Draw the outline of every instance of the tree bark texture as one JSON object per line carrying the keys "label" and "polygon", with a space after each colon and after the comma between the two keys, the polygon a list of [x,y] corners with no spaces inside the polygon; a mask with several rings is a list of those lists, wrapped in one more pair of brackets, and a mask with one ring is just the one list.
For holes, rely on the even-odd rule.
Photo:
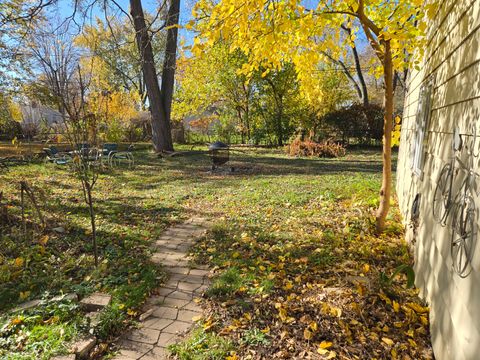
{"label": "tree bark texture", "polygon": [[393,125],[394,99],[394,94],[393,79],[394,75],[393,68],[390,41],[385,41],[384,62],[384,71],[385,91],[384,100],[385,106],[384,127],[383,150],[383,160],[382,183],[380,194],[380,200],[376,215],[376,229],[378,233],[382,232],[385,228],[385,222],[390,207],[390,203],[392,180],[391,142],[392,129]]}
{"label": "tree bark texture", "polygon": [[[137,44],[141,57],[143,75],[150,107],[152,130],[152,141],[156,152],[173,151],[173,145],[171,132],[170,117],[171,101],[172,95],[162,93],[160,88],[155,65],[151,40],[146,23],[142,6],[141,0],[130,0],[130,12],[133,18],[134,27],[136,34],[136,38]],[[167,102],[165,99],[170,99],[170,105],[166,108],[165,106]],[[176,45],[176,35],[175,37],[175,47]],[[167,52],[168,50],[168,40],[167,42]],[[172,5],[175,1],[176,0],[172,0]],[[173,82],[172,84],[172,93],[173,91]],[[171,29],[167,31],[170,33]],[[168,80],[161,80],[163,82]]]}

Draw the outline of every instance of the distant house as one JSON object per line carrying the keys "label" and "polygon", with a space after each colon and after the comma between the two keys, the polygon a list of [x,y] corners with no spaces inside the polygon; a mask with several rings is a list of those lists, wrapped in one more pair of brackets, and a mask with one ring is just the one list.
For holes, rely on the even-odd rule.
{"label": "distant house", "polygon": [[416,286],[420,288],[420,295],[430,304],[432,342],[436,359],[442,360],[480,360],[480,242],[478,238],[480,201],[475,189],[480,189],[480,176],[480,172],[480,0],[444,0],[429,26],[428,42],[425,47],[426,54],[419,70],[411,69],[405,101],[396,185],[399,202],[407,227],[407,238],[414,248],[415,258]]}
{"label": "distant house", "polygon": [[21,110],[23,119],[22,123],[27,126],[30,125],[40,126],[42,123],[48,126],[53,127],[59,125],[63,123],[63,118],[60,112],[49,107],[34,102],[29,103],[20,105]]}

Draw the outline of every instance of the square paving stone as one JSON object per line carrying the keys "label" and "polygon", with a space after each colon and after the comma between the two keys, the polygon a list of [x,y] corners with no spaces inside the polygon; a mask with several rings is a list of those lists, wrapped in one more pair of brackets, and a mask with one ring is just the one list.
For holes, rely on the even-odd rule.
{"label": "square paving stone", "polygon": [[184,267],[179,266],[175,267],[171,267],[170,269],[168,269],[170,273],[175,274],[182,274],[186,275],[189,274],[190,269],[188,267]]}
{"label": "square paving stone", "polygon": [[169,280],[176,280],[177,282],[182,280],[188,277],[188,275],[182,274],[172,274],[169,276]]}
{"label": "square paving stone", "polygon": [[152,349],[153,349],[153,345],[131,341],[129,340],[124,340],[119,343],[120,348],[119,355],[135,359],[138,359]]}
{"label": "square paving stone", "polygon": [[168,297],[167,296],[162,304],[163,306],[172,307],[177,309],[181,308],[190,302],[190,300],[184,299],[179,299]]}
{"label": "square paving stone", "polygon": [[191,275],[204,276],[208,275],[209,273],[209,271],[207,270],[196,269],[192,269],[189,274]]}
{"label": "square paving stone", "polygon": [[156,346],[164,348],[176,342],[176,335],[172,333],[170,333],[162,332],[159,338]]}
{"label": "square paving stone", "polygon": [[96,292],[81,300],[80,303],[81,307],[85,309],[86,311],[91,312],[103,309],[103,308],[109,304],[111,300],[111,296],[108,294],[97,292]]}
{"label": "square paving stone", "polygon": [[190,273],[189,275],[184,277],[183,282],[189,283],[202,285],[204,281],[204,276],[194,275],[193,275]]}
{"label": "square paving stone", "polygon": [[138,329],[134,330],[127,335],[127,338],[132,341],[144,343],[149,344],[155,344],[157,341],[161,331],[157,330],[148,328],[140,328],[142,329]]}
{"label": "square paving stone", "polygon": [[164,348],[157,346],[144,356],[141,360],[163,360],[167,359],[169,352]]}
{"label": "square paving stone", "polygon": [[[147,305],[159,305],[162,304],[165,298],[166,297],[161,295],[159,296],[153,296],[147,299],[146,302]],[[150,309],[151,306],[149,306]]]}
{"label": "square paving stone", "polygon": [[169,294],[168,297],[171,298],[179,299],[190,300],[194,297],[193,296],[191,293],[182,292],[177,290]]}
{"label": "square paving stone", "polygon": [[201,315],[201,312],[199,312],[188,310],[183,310],[183,309],[178,311],[177,320],[188,322],[192,322],[194,317]]}
{"label": "square paving stone", "polygon": [[159,290],[158,291],[158,295],[165,297],[169,295],[175,291],[174,289],[164,287]]}
{"label": "square paving stone", "polygon": [[165,253],[165,258],[171,260],[178,260],[182,259],[187,255],[180,253],[173,254],[171,253],[167,253],[166,255]]}
{"label": "square paving stone", "polygon": [[203,285],[201,284],[195,284],[184,282],[178,282],[178,290],[185,292],[193,292]]}
{"label": "square paving stone", "polygon": [[176,249],[176,251],[186,254],[187,254],[191,246],[191,244],[183,244],[179,245]]}
{"label": "square paving stone", "polygon": [[97,339],[94,337],[89,337],[89,338],[78,340],[72,347],[78,359],[82,359],[87,358],[90,352],[94,347],[96,345]]}
{"label": "square paving stone", "polygon": [[176,289],[177,289],[179,280],[172,279],[168,279],[166,283],[162,285],[163,288]]}
{"label": "square paving stone", "polygon": [[141,324],[142,327],[151,328],[151,329],[160,330],[160,331],[171,324],[174,320],[172,319],[168,319],[155,317],[151,317]]}
{"label": "square paving stone", "polygon": [[177,309],[170,307],[163,306],[156,308],[153,313],[153,316],[163,319],[170,319],[175,320],[177,316],[178,312],[178,310]]}
{"label": "square paving stone", "polygon": [[195,290],[194,293],[196,295],[201,295],[209,288],[207,287],[209,286],[203,285],[202,286]]}
{"label": "square paving stone", "polygon": [[175,267],[186,267],[188,264],[189,263],[185,260],[180,260],[166,259],[162,259],[160,263],[166,267],[170,268]]}
{"label": "square paving stone", "polygon": [[180,245],[176,244],[170,244],[168,243],[164,244],[158,241],[155,244],[155,246],[156,252],[163,253],[167,253],[172,251],[176,251]]}
{"label": "square paving stone", "polygon": [[183,332],[189,329],[193,324],[192,322],[187,322],[179,321],[177,320],[170,325],[164,329],[162,333],[178,334]]}
{"label": "square paving stone", "polygon": [[184,310],[188,310],[197,312],[201,313],[202,312],[202,308],[195,302],[194,301],[190,301],[189,303],[185,305],[182,309]]}

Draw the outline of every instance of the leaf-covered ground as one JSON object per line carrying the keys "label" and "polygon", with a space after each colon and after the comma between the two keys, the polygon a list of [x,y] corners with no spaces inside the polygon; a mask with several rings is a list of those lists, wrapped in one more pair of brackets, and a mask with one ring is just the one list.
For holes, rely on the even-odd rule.
{"label": "leaf-covered ground", "polygon": [[[378,151],[352,151],[343,159],[294,159],[273,150],[243,150],[232,154],[233,173],[226,169],[211,173],[209,159],[204,153],[161,159],[146,151],[136,151],[137,166],[133,169],[117,169],[103,173],[94,191],[101,249],[101,267],[94,270],[88,227],[88,212],[82,201],[78,181],[64,168],[51,165],[36,164],[15,167],[0,175],[0,186],[9,203],[9,212],[18,219],[19,196],[18,181],[24,179],[43,196],[40,202],[48,221],[48,231],[35,229],[35,213],[28,212],[30,237],[24,239],[19,225],[3,228],[0,237],[0,302],[5,310],[24,300],[41,297],[45,298],[44,304],[30,313],[4,314],[0,320],[0,357],[9,359],[48,358],[52,354],[65,352],[69,339],[89,330],[73,304],[48,302],[52,295],[74,291],[83,294],[98,290],[110,292],[115,298],[98,334],[104,342],[128,324],[143,300],[163,279],[161,270],[148,263],[148,245],[167,226],[193,214],[211,217],[216,224],[212,231],[191,250],[195,261],[207,263],[215,269],[214,282],[203,303],[208,313],[190,338],[172,349],[180,359],[268,359],[277,358],[414,359],[431,358],[427,311],[416,296],[416,291],[406,288],[406,277],[401,274],[389,282],[389,277],[399,265],[411,263],[411,258],[402,239],[402,229],[395,208],[390,218],[388,231],[380,237],[373,234],[373,212],[377,204],[381,165]],[[54,227],[65,227],[65,234],[52,231]]]}

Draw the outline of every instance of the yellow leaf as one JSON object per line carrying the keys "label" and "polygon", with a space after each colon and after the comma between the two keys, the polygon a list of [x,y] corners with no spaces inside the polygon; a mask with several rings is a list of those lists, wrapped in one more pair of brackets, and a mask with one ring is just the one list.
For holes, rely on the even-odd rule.
{"label": "yellow leaf", "polygon": [[393,302],[392,306],[393,305],[394,312],[398,313],[398,312],[400,308],[400,306],[398,302],[394,301]]}
{"label": "yellow leaf", "polygon": [[366,273],[368,273],[370,271],[370,267],[369,264],[364,264],[363,268],[363,272]]}
{"label": "yellow leaf", "polygon": [[229,356],[226,357],[226,360],[237,360],[239,359],[235,352],[231,352]]}
{"label": "yellow leaf", "polygon": [[15,266],[18,267],[22,267],[24,263],[24,259],[20,257],[17,257],[15,260]]}
{"label": "yellow leaf", "polygon": [[19,317],[21,316],[17,317],[11,320],[11,324],[13,325],[17,325],[23,322],[23,317]]}
{"label": "yellow leaf", "polygon": [[325,355],[329,353],[330,352],[326,349],[320,348],[320,346],[317,350],[317,354],[318,353],[321,355]]}
{"label": "yellow leaf", "polygon": [[303,335],[304,333],[304,338],[307,340],[311,340],[313,338],[313,334],[310,330],[306,329],[305,328]]}
{"label": "yellow leaf", "polygon": [[127,312],[127,314],[131,316],[134,316],[138,313],[132,309],[128,309]]}
{"label": "yellow leaf", "polygon": [[45,235],[39,239],[39,244],[42,244],[40,245],[45,246],[47,243],[49,239],[49,236],[47,235]]}
{"label": "yellow leaf", "polygon": [[238,252],[234,252],[232,255],[233,258],[237,258],[240,257],[240,253]]}
{"label": "yellow leaf", "polygon": [[125,308],[125,304],[121,304],[117,307],[121,310]]}
{"label": "yellow leaf", "polygon": [[213,321],[210,319],[208,319],[203,325],[204,330],[207,330],[211,328],[212,326],[213,328]]}
{"label": "yellow leaf", "polygon": [[428,307],[424,307],[416,303],[408,303],[407,305],[416,312],[421,314],[426,313],[428,313],[429,310]]}
{"label": "yellow leaf", "polygon": [[31,292],[30,291],[26,291],[24,292],[20,292],[19,295],[20,300],[24,300],[30,296]]}
{"label": "yellow leaf", "polygon": [[390,346],[392,346],[394,343],[395,342],[391,339],[386,337],[382,337],[382,341],[386,344]]}
{"label": "yellow leaf", "polygon": [[323,349],[327,349],[331,347],[333,344],[332,342],[326,341],[322,341],[319,345],[319,347]]}
{"label": "yellow leaf", "polygon": [[293,288],[293,284],[289,281],[286,281],[288,282],[283,287],[284,290],[289,290]]}
{"label": "yellow leaf", "polygon": [[336,358],[337,355],[336,352],[332,351],[330,351],[327,357],[327,359],[331,359]]}
{"label": "yellow leaf", "polygon": [[312,322],[309,324],[309,328],[310,327],[312,331],[317,331],[318,329],[318,324],[316,322]]}

